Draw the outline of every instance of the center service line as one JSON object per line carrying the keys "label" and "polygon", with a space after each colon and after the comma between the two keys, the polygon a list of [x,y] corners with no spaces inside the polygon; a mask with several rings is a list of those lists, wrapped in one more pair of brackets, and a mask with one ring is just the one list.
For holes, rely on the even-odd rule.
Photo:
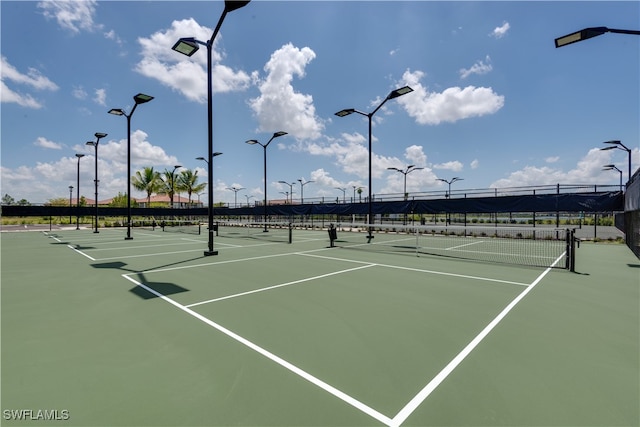
{"label": "center service line", "polygon": [[136,273],[128,273],[121,276],[181,310],[246,346],[290,371],[319,387],[350,405],[374,418],[387,426],[391,426],[392,420],[388,417],[341,391],[292,364],[261,347],[213,321],[182,305],[162,294],[128,276]]}

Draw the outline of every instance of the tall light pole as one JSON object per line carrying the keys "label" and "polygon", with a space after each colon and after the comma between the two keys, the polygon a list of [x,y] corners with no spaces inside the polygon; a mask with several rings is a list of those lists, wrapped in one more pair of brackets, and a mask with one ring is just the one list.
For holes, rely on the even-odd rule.
{"label": "tall light pole", "polygon": [[132,240],[131,233],[131,118],[138,105],[151,101],[155,97],[140,93],[133,97],[135,104],[128,115],[123,109],[112,109],[107,113],[120,116],[125,116],[127,120],[127,219],[127,235],[124,240]]}
{"label": "tall light pole", "polygon": [[253,195],[249,195],[245,194],[246,199],[247,203],[247,206],[251,205],[250,204],[249,200],[254,197]]}
{"label": "tall light pole", "polygon": [[[408,86],[404,86],[404,87],[393,90],[387,96],[372,112],[366,113],[352,108],[339,111],[335,115],[339,117],[343,117],[355,113],[368,117],[368,132],[369,136],[368,145],[368,207],[368,222],[371,224],[373,220],[372,203],[372,119],[374,115],[388,100],[393,99],[411,92],[414,90]],[[368,242],[370,242],[373,237],[373,228],[370,224],[368,231]]]}
{"label": "tall light pole", "polygon": [[226,189],[234,192],[234,208],[238,207],[237,206],[237,193],[246,188],[240,187],[227,187]]}
{"label": "tall light pole", "polygon": [[78,160],[77,163],[77,199],[76,203],[77,211],[77,219],[76,226],[77,224],[76,230],[79,230],[80,202],[80,193],[79,189],[80,177],[80,159],[86,155],[82,154],[75,154]]}
{"label": "tall light pole", "polygon": [[69,200],[70,216],[70,220],[69,221],[71,226],[72,220],[71,210],[72,206],[72,194],[73,186],[69,186],[69,194],[70,192]]}
{"label": "tall light pole", "polygon": [[407,175],[412,172],[418,170],[425,169],[422,167],[415,167],[415,165],[408,165],[405,170],[394,167],[390,167],[386,169],[391,170],[393,170],[403,174],[404,176],[404,192],[403,190],[404,197],[405,202],[408,198],[408,194],[406,188],[407,188],[406,183],[407,185]]}
{"label": "tall light pole", "polygon": [[213,168],[212,164],[213,158],[223,154],[222,152],[212,152],[210,156],[209,160],[203,157],[197,157],[196,160],[200,160],[207,163],[207,170],[209,182],[207,186],[208,200],[208,231],[209,229],[208,238],[208,251],[205,252],[205,256],[213,255],[217,255],[218,251],[214,250],[214,233],[213,218],[214,214],[213,189],[213,183],[212,181],[213,177],[212,168]]}
{"label": "tall light pole", "polygon": [[628,181],[630,181],[631,176],[632,150],[627,147],[618,140],[613,140],[604,142],[602,143],[606,144],[610,144],[609,146],[601,148],[600,151],[605,151],[615,149],[619,149],[627,152],[628,156]]}
{"label": "tall light pole", "polygon": [[633,30],[613,29],[605,27],[590,27],[578,31],[555,39],[555,47],[557,48],[581,41],[607,33],[616,33],[623,34],[640,35],[640,31]]}
{"label": "tall light pole", "polygon": [[[175,165],[174,168],[170,174],[171,183],[170,184],[170,191],[171,189],[170,196],[170,206],[173,210],[174,206],[175,186],[175,172],[177,169],[183,167],[180,165]],[[180,199],[178,195],[178,205],[180,205]]]}
{"label": "tall light pole", "polygon": [[622,171],[613,164],[608,164],[603,166],[603,170],[615,170],[619,172],[620,178],[620,191],[622,191]]}
{"label": "tall light pole", "polygon": [[106,133],[95,132],[96,142],[90,141],[86,142],[86,145],[94,146],[95,150],[95,180],[94,178],[95,186],[95,228],[94,233],[99,233],[98,228],[98,182],[99,184],[98,175],[98,150],[99,140],[107,136]]}
{"label": "tall light pole", "polygon": [[304,185],[314,182],[313,180],[307,181],[306,182],[301,179],[296,180],[300,182],[301,190],[301,204],[304,204],[304,200],[303,193]]}
{"label": "tall light pole", "polygon": [[438,179],[436,180],[444,182],[448,184],[448,192],[446,196],[446,198],[450,198],[451,196],[451,184],[457,181],[463,180],[464,179],[457,177],[455,177],[450,180],[442,179]]}
{"label": "tall light pole", "polygon": [[339,187],[335,187],[335,189],[337,189],[341,191],[342,191],[343,195],[343,203],[346,203],[346,188]]}
{"label": "tall light pole", "polygon": [[277,181],[280,183],[288,185],[290,188],[289,197],[290,195],[290,203],[292,206],[293,202],[293,197],[292,199],[293,193],[293,187],[295,184],[295,182],[289,183],[285,181]]}
{"label": "tall light pole", "polygon": [[[225,0],[225,5],[222,13],[210,39],[206,43],[192,38],[180,38],[171,49],[188,56],[191,56],[199,49],[198,44],[206,46],[207,50],[207,88],[208,110],[208,159],[213,159],[213,110],[212,103],[213,93],[212,70],[212,50],[215,39],[225,18],[227,13],[243,7],[248,4],[250,0],[239,1]],[[213,180],[212,167],[208,167],[208,178],[209,184],[208,188],[209,206],[209,221],[208,228],[209,232],[208,245],[208,250],[204,252],[205,257],[219,254],[213,249],[214,240],[213,207],[212,203],[213,197]]]}
{"label": "tall light pole", "polygon": [[263,146],[264,156],[264,168],[263,166],[264,174],[264,223],[264,232],[268,232],[267,225],[268,212],[267,209],[267,150],[266,152],[268,146],[274,138],[286,135],[288,133],[283,131],[279,131],[274,133],[267,143],[265,144],[260,143],[259,141],[254,139],[245,141],[246,143],[252,145],[257,144]]}
{"label": "tall light pole", "polygon": [[[405,169],[401,169],[394,167],[390,167],[386,169],[393,170],[403,174],[404,176],[403,197],[406,202],[408,198],[407,187],[407,175],[414,171],[424,169],[421,167],[415,167],[415,165],[408,165]],[[407,215],[405,212],[404,216],[403,225],[406,225],[407,221]]]}

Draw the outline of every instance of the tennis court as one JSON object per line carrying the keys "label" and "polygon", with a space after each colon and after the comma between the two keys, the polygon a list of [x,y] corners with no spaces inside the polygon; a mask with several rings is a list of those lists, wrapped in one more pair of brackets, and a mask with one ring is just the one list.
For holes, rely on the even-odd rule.
{"label": "tennis court", "polygon": [[[528,235],[515,236],[528,248],[513,261],[492,262],[497,252],[514,253],[513,247],[482,247],[499,236],[465,233],[446,245],[443,233],[432,233],[427,240],[404,229],[378,230],[368,244],[365,230],[339,227],[333,247],[326,230],[280,227],[268,230],[220,224],[214,241],[218,256],[206,257],[207,229],[133,229],[133,240],[124,240],[126,229],[66,230],[2,234],[2,405],[4,425],[160,426],[293,425],[360,426],[523,425],[639,425],[639,260],[623,245],[582,244],[578,250],[575,274],[559,267],[565,262],[564,239],[542,238],[545,249],[553,245],[552,256]],[[545,260],[542,265],[522,265],[522,257]]]}

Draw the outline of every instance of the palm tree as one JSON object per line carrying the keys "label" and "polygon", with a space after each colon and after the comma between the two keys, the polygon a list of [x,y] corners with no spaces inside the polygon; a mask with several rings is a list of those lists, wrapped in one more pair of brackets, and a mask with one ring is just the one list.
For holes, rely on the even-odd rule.
{"label": "palm tree", "polygon": [[147,208],[150,204],[150,200],[152,193],[156,192],[160,189],[161,181],[159,172],[155,171],[153,167],[145,167],[141,174],[140,170],[135,172],[137,173],[131,178],[133,178],[131,182],[135,189],[142,191],[146,191],[147,195],[148,203]]}
{"label": "palm tree", "polygon": [[158,191],[159,194],[165,194],[169,196],[170,202],[170,207],[174,207],[173,202],[176,189],[179,193],[180,188],[177,184],[175,169],[172,171],[166,170],[161,174],[160,179],[160,183]]}
{"label": "palm tree", "polygon": [[188,193],[188,200],[189,206],[191,203],[191,198],[193,193],[198,193],[202,191],[206,188],[207,183],[202,183],[198,184],[198,178],[197,171],[193,171],[189,169],[181,171],[179,176],[177,180],[177,186],[180,191],[184,191]]}

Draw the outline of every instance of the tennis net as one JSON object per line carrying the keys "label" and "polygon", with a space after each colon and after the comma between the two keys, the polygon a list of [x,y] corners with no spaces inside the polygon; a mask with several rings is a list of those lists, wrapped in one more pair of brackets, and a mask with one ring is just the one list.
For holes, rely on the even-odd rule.
{"label": "tennis net", "polygon": [[288,222],[234,222],[220,221],[215,224],[216,236],[230,238],[253,239],[272,242],[292,243],[293,239],[293,224]]}
{"label": "tennis net", "polygon": [[199,220],[188,219],[155,219],[136,220],[132,220],[132,226],[135,227],[146,230],[157,231],[182,233],[200,235],[201,233],[202,225]]}
{"label": "tennis net", "polygon": [[[394,225],[338,224],[332,245],[345,248],[373,251],[403,253],[419,256],[423,254],[490,262],[540,267],[548,267],[569,268],[571,245],[573,234],[567,229],[544,227],[498,227],[494,226]],[[373,238],[369,239],[369,227]]]}

